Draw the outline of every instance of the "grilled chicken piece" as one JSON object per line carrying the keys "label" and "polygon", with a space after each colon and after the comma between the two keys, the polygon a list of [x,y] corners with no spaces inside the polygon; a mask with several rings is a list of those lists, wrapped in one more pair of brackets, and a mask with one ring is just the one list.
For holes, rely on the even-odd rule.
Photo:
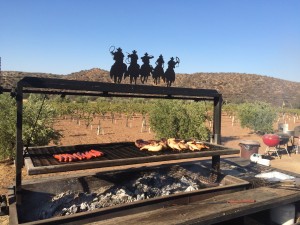
{"label": "grilled chicken piece", "polygon": [[197,150],[201,150],[205,148],[209,149],[210,148],[203,143],[203,142],[190,141],[186,143],[188,144],[190,150],[193,151]]}
{"label": "grilled chicken piece", "polygon": [[197,146],[195,141],[188,141],[187,144],[189,148],[191,151],[200,150]]}
{"label": "grilled chicken piece", "polygon": [[210,148],[202,142],[196,142],[196,146],[201,150],[205,148],[208,149]]}
{"label": "grilled chicken piece", "polygon": [[174,138],[169,138],[167,141],[169,147],[174,150],[178,150],[181,151],[182,150],[179,145],[179,141]]}
{"label": "grilled chicken piece", "polygon": [[163,149],[167,149],[168,148],[167,139],[166,138],[162,138],[159,142],[160,145],[162,145]]}
{"label": "grilled chicken piece", "polygon": [[145,146],[145,145],[149,145],[151,143],[148,141],[146,141],[142,139],[139,139],[135,141],[135,143],[136,147],[141,148]]}
{"label": "grilled chicken piece", "polygon": [[155,143],[157,144],[152,144],[143,146],[140,150],[146,150],[155,152],[160,151],[164,148],[163,147],[162,145],[158,143],[159,144]]}
{"label": "grilled chicken piece", "polygon": [[178,146],[182,149],[180,150],[187,150],[189,148],[186,142],[184,141],[186,140],[181,140],[178,142]]}

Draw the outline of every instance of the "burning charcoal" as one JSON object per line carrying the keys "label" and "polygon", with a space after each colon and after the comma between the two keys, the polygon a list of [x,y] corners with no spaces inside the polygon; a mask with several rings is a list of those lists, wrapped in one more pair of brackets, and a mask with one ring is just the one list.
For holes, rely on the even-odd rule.
{"label": "burning charcoal", "polygon": [[143,194],[139,194],[141,195],[137,195],[137,201],[144,200],[145,199],[145,195]]}
{"label": "burning charcoal", "polygon": [[160,169],[150,172],[140,172],[133,177],[129,177],[117,185],[106,186],[105,188],[100,188],[94,191],[94,193],[77,193],[67,192],[61,193],[53,197],[52,201],[47,204],[41,211],[41,217],[45,218],[62,215],[70,215],[79,212],[88,211],[100,208],[104,208],[126,203],[164,196],[182,192],[193,191],[205,187],[201,182],[200,177],[205,177],[209,174],[204,174],[200,175],[198,170],[193,171],[187,168],[187,169],[180,166]]}
{"label": "burning charcoal", "polygon": [[65,214],[69,211],[68,210],[67,208],[63,208],[61,211],[62,216],[63,215],[67,215]]}
{"label": "burning charcoal", "polygon": [[100,207],[98,205],[96,202],[92,202],[90,206],[90,210],[93,210]]}
{"label": "burning charcoal", "polygon": [[187,192],[196,190],[198,189],[193,188],[195,187],[189,186],[190,187],[186,188],[185,192]]}
{"label": "burning charcoal", "polygon": [[166,190],[162,191],[162,195],[161,193],[162,196],[170,195],[170,191]]}
{"label": "burning charcoal", "polygon": [[101,195],[101,199],[107,201],[108,200],[109,201],[112,197],[113,196],[112,193],[107,193],[106,195],[102,196]]}
{"label": "burning charcoal", "polygon": [[84,202],[80,204],[80,209],[81,211],[85,211],[89,209],[89,207],[87,203],[85,202]]}
{"label": "burning charcoal", "polygon": [[128,200],[129,194],[123,189],[119,189],[121,190],[117,191],[116,195],[112,198],[117,199],[127,202],[126,201]]}
{"label": "burning charcoal", "polygon": [[79,208],[74,204],[75,205],[72,205],[69,209],[70,214],[74,214],[78,212],[79,212]]}
{"label": "burning charcoal", "polygon": [[182,183],[186,184],[190,184],[191,182],[184,176],[182,176],[180,180]]}
{"label": "burning charcoal", "polygon": [[120,197],[126,195],[126,191],[123,189],[119,189],[116,194],[120,196]]}

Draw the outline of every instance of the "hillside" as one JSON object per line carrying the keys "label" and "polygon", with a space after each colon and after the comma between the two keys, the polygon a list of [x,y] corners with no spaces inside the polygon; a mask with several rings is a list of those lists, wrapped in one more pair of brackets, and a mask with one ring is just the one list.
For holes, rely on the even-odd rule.
{"label": "hillside", "polygon": [[[288,106],[296,107],[300,107],[300,83],[288,81],[271,77],[253,74],[231,73],[196,73],[194,74],[176,74],[176,79],[173,85],[175,87],[183,87],[207,89],[215,89],[222,93],[225,101],[238,103],[248,101],[262,101],[270,103],[277,106],[281,106],[283,102]],[[1,86],[7,89],[11,89],[19,79],[25,76],[36,76],[54,78],[59,78],[77,80],[97,81],[104,82],[112,82],[109,76],[109,72],[94,67],[93,69],[80,71],[66,75],[61,75],[41,73],[32,73],[9,71],[2,71],[2,77],[0,77],[0,82]],[[151,78],[146,85],[153,85]],[[123,83],[129,83],[129,78],[128,77]],[[165,84],[161,83],[162,87]],[[142,84],[139,81],[138,84]]]}

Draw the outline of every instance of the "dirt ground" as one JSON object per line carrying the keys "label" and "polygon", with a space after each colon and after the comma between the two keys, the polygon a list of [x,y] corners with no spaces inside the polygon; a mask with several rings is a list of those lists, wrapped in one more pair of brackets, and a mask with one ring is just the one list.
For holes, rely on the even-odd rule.
{"label": "dirt ground", "polygon": [[[83,121],[78,122],[70,119],[64,119],[60,120],[55,124],[55,128],[61,131],[64,137],[60,141],[59,145],[89,144],[87,143],[105,143],[123,141],[134,141],[141,138],[146,140],[155,138],[154,134],[147,125],[142,127],[142,117],[138,115],[129,120],[128,126],[126,126],[126,119],[124,115],[112,121],[110,117],[100,118],[94,119],[92,126],[86,127]],[[222,138],[222,145],[229,147],[240,149],[239,144],[241,140],[252,140],[260,142],[259,154],[264,154],[266,147],[262,140],[261,136],[253,133],[248,128],[241,128],[238,121],[232,123],[232,118],[226,115],[223,115],[221,132]],[[289,156],[283,152],[281,159],[273,157],[272,156],[271,165],[273,167],[295,172],[300,174],[300,154],[292,154]],[[15,168],[13,164],[8,162],[2,162],[0,165],[0,194],[7,194],[7,187],[14,183],[15,175]],[[57,176],[57,174],[40,175],[28,176],[24,167],[23,172],[23,179],[35,179],[39,177],[52,176]],[[285,122],[289,124],[289,130],[293,130],[295,126],[300,126],[300,118],[295,123],[292,119],[288,119]],[[8,217],[0,217],[0,224],[8,224]],[[99,119],[102,128],[98,131]],[[278,126],[276,122],[274,126],[275,131]],[[59,173],[60,175],[64,173]]]}

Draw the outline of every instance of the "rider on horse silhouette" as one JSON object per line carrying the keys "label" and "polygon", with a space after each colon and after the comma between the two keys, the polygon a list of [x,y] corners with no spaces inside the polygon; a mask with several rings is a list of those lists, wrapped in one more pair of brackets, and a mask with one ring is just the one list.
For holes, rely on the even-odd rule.
{"label": "rider on horse silhouette", "polygon": [[173,57],[171,57],[171,58],[168,62],[168,67],[165,73],[165,79],[167,83],[167,86],[170,87],[171,85],[175,80],[175,73],[174,69],[176,65],[180,63],[180,61],[178,57],[176,57],[176,61],[175,62]]}
{"label": "rider on horse silhouette", "polygon": [[160,83],[160,79],[162,76],[163,80],[164,81],[165,81],[164,74],[164,69],[163,71],[164,64],[164,60],[162,55],[160,55],[158,59],[156,61],[156,66],[154,70],[152,76],[153,74],[153,79],[155,84],[159,84]]}
{"label": "rider on horse silhouette", "polygon": [[146,83],[149,75],[150,77],[150,72],[151,74],[153,69],[152,66],[150,64],[150,59],[154,58],[154,56],[149,56],[147,52],[146,52],[144,56],[142,57],[141,58],[143,63],[144,63],[141,67],[140,71],[141,77],[141,81],[143,84],[146,80]]}
{"label": "rider on horse silhouette", "polygon": [[132,84],[134,80],[135,85],[139,74],[140,67],[138,63],[137,64],[138,59],[138,55],[136,53],[138,52],[135,50],[133,50],[132,54],[128,54],[126,61],[127,63],[131,63],[130,64],[128,68],[128,70],[125,74],[125,77],[130,76],[130,83]]}
{"label": "rider on horse silhouette", "polygon": [[122,78],[124,73],[127,71],[127,67],[125,63],[123,63],[124,55],[121,48],[118,48],[117,51],[110,51],[110,52],[114,57],[112,58],[116,61],[115,62],[112,66],[110,72],[110,77],[115,80],[113,81],[116,83],[121,83]]}

